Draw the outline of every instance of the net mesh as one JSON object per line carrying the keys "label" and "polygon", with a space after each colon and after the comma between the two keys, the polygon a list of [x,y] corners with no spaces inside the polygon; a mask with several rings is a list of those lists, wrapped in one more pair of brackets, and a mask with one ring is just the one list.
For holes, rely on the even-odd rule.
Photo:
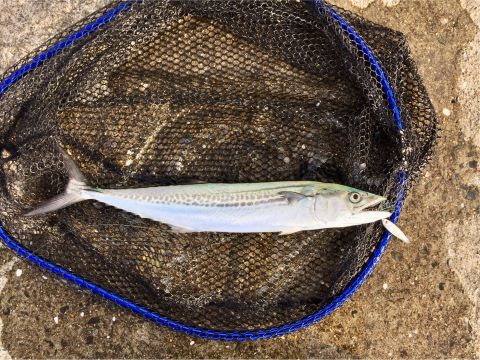
{"label": "net mesh", "polygon": [[[402,34],[369,22],[346,11],[334,9],[359,32],[381,62],[398,102],[404,127],[400,132],[380,79],[366,53],[359,48],[353,36],[327,12],[321,10],[326,3],[287,1],[147,1],[129,3],[129,9],[91,34],[73,42],[11,86],[0,98],[1,193],[0,202],[2,224],[18,243],[38,255],[156,313],[188,325],[221,330],[250,330],[286,324],[303,318],[330,303],[356,278],[381,238],[382,230],[378,224],[339,229],[304,232],[286,236],[271,234],[174,234],[165,226],[88,200],[42,217],[24,218],[20,214],[64,190],[67,179],[58,144],[69,152],[93,186],[119,188],[180,184],[193,179],[209,182],[248,182],[297,180],[304,179],[340,183],[387,196],[392,211],[399,193],[398,176],[404,170],[414,180],[428,157],[436,132],[436,118]],[[7,73],[13,73],[29,63],[31,59],[120,4],[115,2],[52,40]]]}

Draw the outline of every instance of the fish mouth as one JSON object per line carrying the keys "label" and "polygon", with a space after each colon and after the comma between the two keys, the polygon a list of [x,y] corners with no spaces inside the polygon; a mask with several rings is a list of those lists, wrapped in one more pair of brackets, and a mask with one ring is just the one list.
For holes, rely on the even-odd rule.
{"label": "fish mouth", "polygon": [[387,211],[374,209],[372,208],[387,200],[385,197],[381,197],[376,195],[372,195],[367,198],[366,204],[359,206],[351,216],[351,224],[356,225],[371,223],[383,219],[391,217],[391,213]]}
{"label": "fish mouth", "polygon": [[364,212],[375,211],[372,208],[387,200],[387,198],[374,195],[375,196],[368,196],[366,204],[363,205],[355,209],[355,213],[360,213]]}

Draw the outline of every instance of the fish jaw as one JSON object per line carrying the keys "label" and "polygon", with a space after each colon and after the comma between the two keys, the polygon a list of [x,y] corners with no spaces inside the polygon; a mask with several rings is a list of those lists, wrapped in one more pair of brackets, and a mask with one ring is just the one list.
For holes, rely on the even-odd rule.
{"label": "fish jaw", "polygon": [[350,226],[366,224],[371,223],[388,218],[393,214],[387,211],[365,211],[365,210],[354,214],[349,217],[346,222]]}
{"label": "fish jaw", "polygon": [[349,224],[345,226],[352,226],[372,223],[390,217],[393,213],[386,211],[368,210],[382,203],[387,200],[386,198],[381,196],[370,193],[366,193],[368,194],[364,199],[359,206],[354,206],[351,213],[345,219],[344,217],[344,222]]}
{"label": "fish jaw", "polygon": [[378,205],[387,200],[387,198],[373,194],[369,194],[366,198],[364,203],[362,206],[358,207],[355,208],[355,213],[359,213],[367,209],[375,206]]}

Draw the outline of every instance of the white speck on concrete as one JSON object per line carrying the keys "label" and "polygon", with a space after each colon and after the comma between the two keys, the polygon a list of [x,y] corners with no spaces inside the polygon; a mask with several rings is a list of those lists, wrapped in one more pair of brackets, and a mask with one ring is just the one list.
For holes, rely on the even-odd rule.
{"label": "white speck on concrete", "polygon": [[42,275],[42,278],[45,280],[49,279],[45,276],[43,275]]}
{"label": "white speck on concrete", "polygon": [[366,9],[370,4],[374,2],[374,0],[350,0],[351,4],[356,7],[363,9]]}
{"label": "white speck on concrete", "polygon": [[55,324],[58,324],[59,322],[59,317],[57,316],[53,318],[55,319],[54,320]]}
{"label": "white speck on concrete", "polygon": [[196,342],[192,340],[191,342],[190,340],[190,346],[193,346],[195,343]]}
{"label": "white speck on concrete", "polygon": [[291,161],[290,160],[289,157],[286,157],[282,160],[287,164]]}
{"label": "white speck on concrete", "polygon": [[[6,275],[11,270],[18,260],[19,259],[14,259],[4,264],[0,269],[0,294],[1,294],[8,280],[8,279]],[[1,318],[0,319],[0,359],[11,360],[11,357],[6,349],[4,348],[1,340],[1,336],[3,328],[3,322]]]}
{"label": "white speck on concrete", "polygon": [[116,321],[116,317],[114,316],[113,315],[112,322],[115,322]]}
{"label": "white speck on concrete", "polygon": [[126,161],[125,164],[127,166],[129,166],[133,164],[133,160],[131,159],[130,159]]}
{"label": "white speck on concrete", "polygon": [[391,7],[396,6],[400,3],[400,0],[383,0],[383,5],[387,7]]}
{"label": "white speck on concrete", "polygon": [[84,317],[85,316],[84,312],[81,312],[80,315],[80,317]]}
{"label": "white speck on concrete", "polygon": [[441,24],[444,25],[448,24],[449,20],[446,18],[441,18],[440,21]]}
{"label": "white speck on concrete", "polygon": [[455,251],[453,249],[449,248],[448,251],[448,257],[450,257],[450,258],[455,256]]}
{"label": "white speck on concrete", "polygon": [[451,111],[447,108],[443,108],[442,112],[444,116],[448,116],[447,117],[451,115]]}
{"label": "white speck on concrete", "polygon": [[23,271],[22,269],[17,269],[16,272],[16,276],[19,277],[22,275]]}
{"label": "white speck on concrete", "polygon": [[383,284],[383,289],[386,290],[388,289],[388,284],[386,283]]}

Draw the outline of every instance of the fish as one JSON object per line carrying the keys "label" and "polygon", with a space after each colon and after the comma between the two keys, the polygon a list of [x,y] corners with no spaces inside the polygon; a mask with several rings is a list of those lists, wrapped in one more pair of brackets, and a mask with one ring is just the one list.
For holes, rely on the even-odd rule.
{"label": "fish", "polygon": [[71,157],[61,148],[69,178],[65,191],[25,214],[27,216],[36,216],[59,210],[68,206],[87,200],[94,200],[141,217],[169,225],[172,231],[176,233],[218,232],[229,233],[277,233],[287,235],[302,231],[332,228],[341,228],[371,223],[381,220],[390,233],[408,243],[408,239],[398,227],[388,220],[393,213],[383,210],[371,210],[388,199],[384,197],[339,184],[310,181],[292,181],[245,183],[204,183],[123,189],[106,189],[89,186],[86,178]]}

